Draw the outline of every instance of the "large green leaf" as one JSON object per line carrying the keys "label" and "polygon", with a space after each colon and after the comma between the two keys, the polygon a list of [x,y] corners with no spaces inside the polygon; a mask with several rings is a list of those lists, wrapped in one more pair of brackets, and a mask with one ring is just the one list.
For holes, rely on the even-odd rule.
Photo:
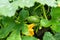
{"label": "large green leaf", "polygon": [[52,8],[51,11],[51,13],[50,13],[52,17],[51,22],[52,24],[51,29],[57,32],[60,32],[60,8],[58,7],[54,8]]}
{"label": "large green leaf", "polygon": [[18,28],[16,31],[15,29],[7,39],[8,40],[21,40],[20,32]]}
{"label": "large green leaf", "polygon": [[22,40],[39,40],[37,38],[29,36],[22,36]]}
{"label": "large green leaf", "polygon": [[14,0],[15,3],[18,3],[16,4],[22,8],[26,7],[30,7],[34,6],[35,0]]}
{"label": "large green leaf", "polygon": [[10,16],[14,16],[17,9],[16,5],[12,3],[8,3],[10,2],[7,0],[0,0],[0,15],[12,17]]}
{"label": "large green leaf", "polygon": [[45,27],[49,27],[51,24],[51,22],[45,19],[41,19],[40,24],[41,26]]}
{"label": "large green leaf", "polygon": [[16,11],[19,5],[21,8],[28,7],[32,7],[36,1],[37,2],[38,2],[42,4],[47,4],[49,6],[54,6],[55,8],[56,4],[56,1],[54,0],[48,0],[50,1],[44,0],[13,0],[13,2],[11,3],[9,3],[9,0],[0,0],[0,15],[9,16],[9,17],[14,16]]}
{"label": "large green leaf", "polygon": [[26,7],[30,7],[34,6],[34,3],[37,2],[38,2],[44,5],[47,4],[49,6],[54,7],[58,6],[56,4],[56,0],[47,0],[49,1],[45,0],[14,0],[15,3],[18,3],[16,4],[22,8]]}
{"label": "large green leaf", "polygon": [[33,6],[35,1],[33,0],[19,0],[19,6],[21,7],[25,7],[23,6],[29,7]]}
{"label": "large green leaf", "polygon": [[3,17],[2,22],[3,28],[0,29],[0,38],[2,38],[6,37],[9,33],[9,31],[10,33],[15,26],[15,23],[12,18],[7,17]]}
{"label": "large green leaf", "polygon": [[7,27],[0,29],[0,38],[2,38],[6,37],[9,33],[9,32],[13,31],[12,30],[15,26],[15,24],[13,23],[9,23],[9,25]]}
{"label": "large green leaf", "polygon": [[56,0],[35,0],[38,2],[44,5],[47,4],[49,6],[54,7],[58,6],[56,4]]}
{"label": "large green leaf", "polygon": [[52,17],[53,18],[60,18],[60,7],[56,7],[51,9],[51,13],[50,13]]}
{"label": "large green leaf", "polygon": [[14,18],[6,17],[2,17],[2,21],[1,21],[4,27],[6,27],[15,20],[12,19]]}
{"label": "large green leaf", "polygon": [[46,32],[44,35],[43,40],[56,40],[50,32]]}
{"label": "large green leaf", "polygon": [[60,32],[60,22],[54,22],[51,27],[51,29],[57,32]]}

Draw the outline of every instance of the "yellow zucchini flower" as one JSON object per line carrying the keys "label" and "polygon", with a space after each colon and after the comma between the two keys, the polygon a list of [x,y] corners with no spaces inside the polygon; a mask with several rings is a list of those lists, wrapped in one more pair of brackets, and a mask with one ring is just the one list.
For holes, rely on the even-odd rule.
{"label": "yellow zucchini flower", "polygon": [[34,32],[33,27],[36,25],[34,24],[29,24],[28,27],[29,34],[27,35],[32,36],[34,35]]}

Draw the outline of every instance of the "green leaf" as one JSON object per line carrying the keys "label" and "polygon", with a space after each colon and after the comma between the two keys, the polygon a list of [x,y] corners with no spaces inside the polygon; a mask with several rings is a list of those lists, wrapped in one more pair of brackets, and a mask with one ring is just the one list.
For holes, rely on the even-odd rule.
{"label": "green leaf", "polygon": [[54,37],[55,37],[56,40],[60,40],[60,33],[55,33]]}
{"label": "green leaf", "polygon": [[0,29],[0,38],[2,38],[6,37],[9,33],[9,32],[13,31],[12,30],[15,26],[15,24],[13,23],[9,23],[9,25],[7,27]]}
{"label": "green leaf", "polygon": [[12,17],[10,16],[14,16],[17,9],[16,5],[13,5],[13,3],[9,3],[9,1],[7,0],[0,0],[0,15]]}
{"label": "green leaf", "polygon": [[46,32],[44,35],[43,40],[56,40],[50,32]]}
{"label": "green leaf", "polygon": [[47,4],[48,6],[55,7],[57,6],[56,1],[57,0],[47,0],[49,1],[45,0],[35,0],[38,2],[44,5]]}
{"label": "green leaf", "polygon": [[9,32],[13,31],[12,30],[15,26],[16,25],[13,19],[14,18],[4,17],[3,16],[2,22],[3,28],[0,29],[0,38],[2,38],[6,37],[9,33]]}
{"label": "green leaf", "polygon": [[7,27],[10,23],[14,22],[13,18],[7,17],[2,17],[2,23],[4,27]]}
{"label": "green leaf", "polygon": [[27,10],[23,10],[25,9],[21,10],[21,13],[20,11],[19,16],[21,21],[26,20],[26,19],[29,15],[29,11]]}
{"label": "green leaf", "polygon": [[51,13],[50,13],[53,19],[54,17],[55,19],[58,18],[60,18],[60,7],[56,7],[51,9]]}
{"label": "green leaf", "polygon": [[17,1],[16,4],[17,2],[19,7],[20,6],[22,8],[26,7],[30,7],[34,6],[35,0],[15,0]]}
{"label": "green leaf", "polygon": [[19,29],[16,29],[16,31],[15,29],[7,39],[8,40],[21,40],[20,32]]}
{"label": "green leaf", "polygon": [[29,36],[22,36],[22,40],[39,40],[37,38]]}
{"label": "green leaf", "polygon": [[36,1],[32,0],[20,0],[20,2],[19,6],[22,7],[24,6],[29,7],[34,6],[34,2]]}
{"label": "green leaf", "polygon": [[49,27],[51,25],[50,21],[49,21],[45,19],[41,19],[40,24],[41,26],[45,27]]}
{"label": "green leaf", "polygon": [[27,24],[23,24],[22,27],[22,33],[26,35],[29,34],[28,25]]}
{"label": "green leaf", "polygon": [[51,27],[51,29],[57,32],[60,32],[60,22],[54,22]]}

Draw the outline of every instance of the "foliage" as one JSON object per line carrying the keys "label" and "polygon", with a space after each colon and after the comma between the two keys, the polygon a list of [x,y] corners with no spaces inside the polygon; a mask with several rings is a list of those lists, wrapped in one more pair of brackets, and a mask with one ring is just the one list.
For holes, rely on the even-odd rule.
{"label": "foliage", "polygon": [[43,38],[43,40],[55,40],[55,39],[51,33],[50,32],[46,32]]}
{"label": "foliage", "polygon": [[33,33],[38,33],[35,31],[37,31],[43,28],[43,27],[46,28],[48,27],[52,30],[53,34],[52,34],[49,32],[45,32],[44,37],[43,35],[43,40],[60,40],[59,37],[60,39],[60,34],[57,33],[60,33],[60,0],[0,0],[0,40],[6,40],[4,39],[9,40],[38,40],[38,38],[34,36],[36,35]]}

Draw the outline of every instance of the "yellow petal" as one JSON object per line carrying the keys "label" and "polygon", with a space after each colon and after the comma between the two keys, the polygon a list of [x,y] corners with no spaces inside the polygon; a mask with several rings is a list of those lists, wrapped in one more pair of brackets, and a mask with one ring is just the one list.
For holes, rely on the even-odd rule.
{"label": "yellow petal", "polygon": [[34,30],[33,29],[29,29],[29,34],[27,35],[32,36],[34,35]]}
{"label": "yellow petal", "polygon": [[31,29],[36,25],[34,24],[29,24],[28,27],[30,29]]}
{"label": "yellow petal", "polygon": [[34,34],[34,32],[33,27],[36,25],[33,23],[28,25],[28,29],[29,33],[28,36],[33,36]]}

